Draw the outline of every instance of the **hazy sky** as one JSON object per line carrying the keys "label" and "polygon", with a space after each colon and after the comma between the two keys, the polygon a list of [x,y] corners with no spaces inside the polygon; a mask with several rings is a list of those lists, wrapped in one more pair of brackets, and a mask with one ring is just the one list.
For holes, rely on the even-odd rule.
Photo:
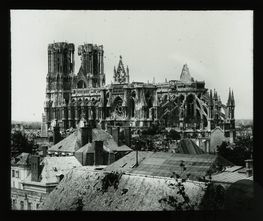
{"label": "hazy sky", "polygon": [[75,73],[80,69],[80,58],[77,54],[77,46],[84,43],[102,44],[104,46],[106,83],[111,83],[113,76],[113,68],[118,64],[119,56],[122,55],[124,64],[129,66],[131,81],[152,81],[154,76],[156,82],[163,82],[167,80],[179,79],[183,64],[187,63],[192,77],[196,80],[205,80],[207,88],[217,90],[223,102],[227,101],[229,86],[234,90],[236,105],[236,118],[247,119],[253,119],[253,11],[247,11],[79,11],[57,10],[12,10],[11,15],[11,54],[12,64],[11,68],[12,92],[12,120],[24,120],[41,121],[41,115],[44,110],[46,79],[48,64],[47,47],[49,43],[65,41],[75,44],[75,60],[76,64]]}

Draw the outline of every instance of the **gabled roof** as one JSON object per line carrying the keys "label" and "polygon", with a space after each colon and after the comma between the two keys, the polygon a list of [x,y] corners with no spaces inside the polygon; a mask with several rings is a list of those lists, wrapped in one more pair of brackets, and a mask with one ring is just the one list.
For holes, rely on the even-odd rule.
{"label": "gabled roof", "polygon": [[93,143],[88,143],[86,144],[75,152],[79,152],[77,153],[82,152],[86,152],[84,153],[92,152],[93,153],[94,152],[94,148],[92,144]]}
{"label": "gabled roof", "polygon": [[51,147],[48,151],[55,152],[75,152],[75,151],[80,148],[76,145],[77,143],[77,137],[78,131],[75,131],[67,137],[62,140],[56,144]]}
{"label": "gabled roof", "polygon": [[[146,175],[166,177],[170,177],[174,172],[179,174],[182,173],[182,175],[190,174],[190,179],[197,180],[205,175],[214,165],[216,163],[217,157],[216,155],[202,154],[197,155],[189,154],[183,154],[164,152],[156,152],[138,151],[138,157],[139,165],[135,168],[136,158],[136,153],[137,152],[133,151],[107,167],[103,170],[110,171],[119,171],[126,172],[134,174],[141,174]],[[182,171],[180,165],[183,160],[186,170]]]}
{"label": "gabled roof", "polygon": [[231,172],[231,168],[237,168],[237,166],[233,166],[233,167],[228,168],[229,170],[226,169],[225,171],[212,175],[212,180],[216,182],[227,183],[234,183],[240,180],[245,179],[249,179],[249,177],[247,177],[246,173],[240,173],[239,171],[241,167],[238,167],[240,168],[234,171],[232,171]]}
{"label": "gabled roof", "polygon": [[48,183],[52,183],[57,182],[57,176],[61,175],[61,174],[65,175],[68,171],[76,167],[78,167],[82,166],[77,159],[73,156],[64,156],[62,157],[45,157],[42,162],[41,164],[44,166],[42,171],[41,174],[41,178],[42,176],[41,182]]}
{"label": "gabled roof", "polygon": [[194,141],[188,138],[184,139],[183,139],[179,142],[178,147],[178,149],[179,153],[186,154],[204,154],[205,152],[200,148],[198,146]]}

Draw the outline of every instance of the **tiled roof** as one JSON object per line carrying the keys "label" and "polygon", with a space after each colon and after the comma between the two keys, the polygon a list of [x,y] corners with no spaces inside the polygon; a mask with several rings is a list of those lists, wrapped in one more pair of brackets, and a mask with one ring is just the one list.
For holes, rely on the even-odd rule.
{"label": "tiled roof", "polygon": [[93,154],[94,150],[94,145],[93,147],[92,143],[88,143],[86,144],[75,152],[92,152]]}
{"label": "tiled roof", "polygon": [[118,151],[132,151],[132,149],[126,145],[124,144],[120,146],[119,146],[114,150]]}
{"label": "tiled roof", "polygon": [[77,141],[77,135],[78,131],[73,132],[75,133],[70,134],[70,135],[59,142],[51,147],[48,151],[57,152],[75,152],[75,151],[80,148],[76,145]]}
{"label": "tiled roof", "polygon": [[[136,158],[136,152],[134,151],[127,155],[105,168],[106,171],[119,171],[131,173],[136,174],[142,174],[146,175],[166,177],[170,177],[174,172],[183,176],[189,173],[190,177],[189,178],[193,180],[197,180],[202,177],[205,176],[208,170],[211,169],[216,162],[217,157],[216,155],[200,154],[199,155],[170,153],[168,152],[154,152],[138,151],[138,157],[139,165],[135,168]],[[183,160],[186,170],[182,171],[180,165]]]}
{"label": "tiled roof", "polygon": [[[95,153],[95,143],[87,143],[87,144],[83,146],[83,147],[76,151],[77,152],[93,153]],[[107,147],[108,146],[103,145],[103,149],[108,152],[110,151],[111,152],[113,151]]]}
{"label": "tiled roof", "polygon": [[61,157],[45,157],[42,162],[43,163],[40,163],[44,165],[43,169],[41,173],[41,178],[42,176],[41,182],[48,183],[58,182],[57,181],[57,176],[61,175],[62,174],[64,175],[73,168],[82,166],[77,159],[73,156],[65,156]]}
{"label": "tiled roof", "polygon": [[186,154],[204,154],[205,152],[200,148],[198,146],[193,140],[186,138],[188,139],[183,139],[179,142],[178,147],[178,149],[179,153]]}
{"label": "tiled roof", "polygon": [[217,182],[228,183],[234,183],[240,180],[247,179],[252,179],[252,177],[247,177],[246,173],[245,173],[242,171],[246,168],[242,168],[241,166],[235,166],[228,168],[224,171],[217,174],[212,175],[212,180]]}
{"label": "tiled roof", "polygon": [[[78,168],[70,172],[52,192],[41,207],[44,210],[78,210],[79,202],[83,205],[82,210],[105,211],[160,211],[165,209],[169,211],[175,209],[167,204],[160,201],[163,198],[169,196],[177,197],[179,202],[183,199],[178,195],[176,190],[169,187],[167,183],[176,181],[173,179],[165,178],[148,177],[144,176],[123,174],[119,180],[118,186],[115,190],[111,185],[104,194],[101,190],[102,184],[101,180],[106,175],[101,172],[89,172],[84,168]],[[202,186],[200,183],[196,184],[191,182],[187,182],[183,185],[185,186],[185,191],[189,197],[192,204],[196,203],[195,209],[197,208],[204,194]]]}
{"label": "tiled roof", "polygon": [[92,128],[92,140],[95,141],[105,141],[113,137],[108,133],[105,131],[101,129],[94,128],[93,130]]}

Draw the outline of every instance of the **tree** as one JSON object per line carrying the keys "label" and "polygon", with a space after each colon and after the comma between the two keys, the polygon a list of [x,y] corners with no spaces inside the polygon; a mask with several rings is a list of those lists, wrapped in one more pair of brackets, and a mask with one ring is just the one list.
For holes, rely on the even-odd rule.
{"label": "tree", "polygon": [[173,129],[171,129],[168,134],[167,137],[168,138],[174,140],[180,140],[181,138],[180,133]]}
{"label": "tree", "polygon": [[22,152],[31,153],[32,153],[33,147],[34,146],[33,141],[29,141],[24,134],[23,135],[21,131],[15,131],[15,132],[11,134],[11,157],[16,156],[22,153]]}
{"label": "tree", "polygon": [[222,143],[218,148],[218,154],[231,162],[236,165],[245,166],[245,160],[251,158],[251,157],[253,150],[253,141],[251,138],[247,137],[243,137],[237,140],[236,140],[235,144],[231,145],[225,142]]}

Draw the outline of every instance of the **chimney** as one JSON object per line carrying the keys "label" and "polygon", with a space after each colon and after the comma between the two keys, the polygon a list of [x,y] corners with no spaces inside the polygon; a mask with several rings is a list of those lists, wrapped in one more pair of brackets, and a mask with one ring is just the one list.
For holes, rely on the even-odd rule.
{"label": "chimney", "polygon": [[103,165],[103,141],[95,141],[94,144],[95,145],[94,150],[95,148],[94,161],[95,165]]}
{"label": "chimney", "polygon": [[131,127],[128,127],[124,129],[125,139],[125,144],[130,147],[131,147]]}
{"label": "chimney", "polygon": [[92,127],[88,126],[87,128],[88,132],[87,130],[88,138],[88,142],[92,143]]}
{"label": "chimney", "polygon": [[36,155],[32,155],[31,158],[31,181],[39,182],[39,177],[41,172],[40,161],[40,156]]}
{"label": "chimney", "polygon": [[82,147],[86,144],[88,143],[88,137],[89,139],[88,134],[88,127],[84,126],[85,127],[81,127],[79,130],[80,136],[80,141],[79,139],[80,143],[80,147]]}
{"label": "chimney", "polygon": [[83,147],[84,145],[90,142],[91,144],[92,140],[92,128],[89,124],[87,127],[86,123],[84,126],[79,128],[79,132],[78,137],[79,148]]}
{"label": "chimney", "polygon": [[249,177],[253,176],[253,159],[247,159],[249,160],[245,160],[246,164],[246,171],[247,177]]}
{"label": "chimney", "polygon": [[118,146],[120,145],[119,138],[120,128],[118,127],[114,128],[112,128],[112,135],[115,142],[116,142]]}
{"label": "chimney", "polygon": [[54,125],[53,132],[53,141],[54,145],[57,143],[61,140],[60,128],[57,124],[55,127]]}
{"label": "chimney", "polygon": [[44,145],[42,146],[43,156],[44,157],[48,156],[47,155],[48,150],[48,146]]}

